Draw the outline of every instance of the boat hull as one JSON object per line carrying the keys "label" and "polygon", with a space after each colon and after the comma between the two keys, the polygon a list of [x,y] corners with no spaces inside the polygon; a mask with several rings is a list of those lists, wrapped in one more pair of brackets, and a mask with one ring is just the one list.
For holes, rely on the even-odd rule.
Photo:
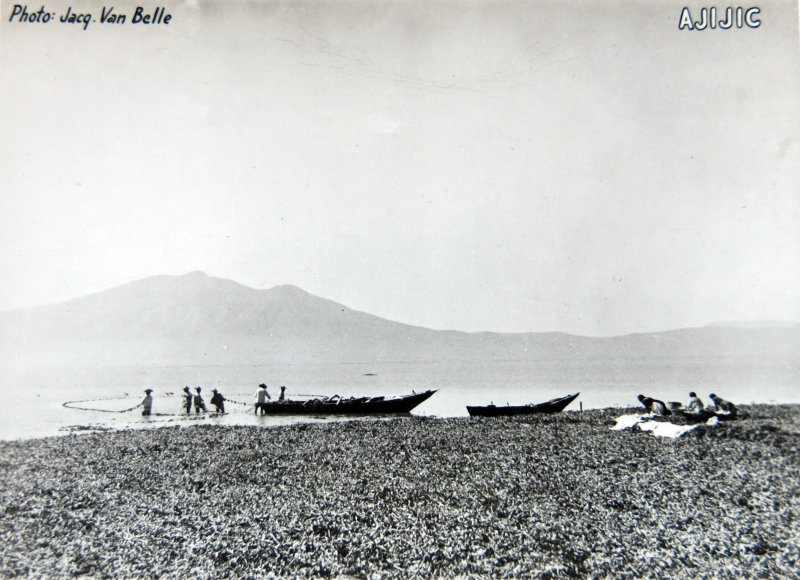
{"label": "boat hull", "polygon": [[272,401],[262,405],[266,414],[275,415],[358,415],[397,414],[408,413],[435,393],[435,390],[429,390],[424,392],[400,397],[389,398],[383,397],[367,397],[344,399],[339,398],[334,400],[326,399]]}
{"label": "boat hull", "polygon": [[543,403],[537,404],[514,406],[497,406],[493,405],[483,406],[466,406],[470,416],[494,417],[501,416],[508,416],[538,414],[549,414],[563,411],[566,407],[578,397],[580,393],[576,393],[567,396],[551,400]]}

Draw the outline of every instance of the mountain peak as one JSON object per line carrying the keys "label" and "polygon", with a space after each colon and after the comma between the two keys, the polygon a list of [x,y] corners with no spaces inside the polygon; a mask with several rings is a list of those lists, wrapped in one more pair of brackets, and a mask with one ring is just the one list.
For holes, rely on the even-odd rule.
{"label": "mountain peak", "polygon": [[301,288],[297,286],[289,284],[284,284],[282,285],[278,285],[270,288],[268,291],[272,293],[284,295],[297,295],[306,296],[311,295]]}
{"label": "mountain peak", "polygon": [[800,328],[796,325],[764,333],[757,329],[715,328],[678,330],[654,335],[632,335],[607,339],[595,339],[558,334],[507,334],[436,331],[385,320],[315,295],[289,283],[266,289],[257,289],[195,271],[184,274],[155,276],[59,304],[0,314],[0,368],[6,361],[16,364],[86,364],[108,366],[250,364],[302,361],[347,361],[516,360],[588,360],[677,357],[766,356],[791,361],[800,348]]}

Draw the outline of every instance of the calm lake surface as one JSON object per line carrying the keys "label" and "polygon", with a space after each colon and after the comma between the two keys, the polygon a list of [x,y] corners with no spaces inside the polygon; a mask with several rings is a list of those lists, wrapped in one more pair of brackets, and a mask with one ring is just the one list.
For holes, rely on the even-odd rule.
{"label": "calm lake surface", "polygon": [[[285,384],[288,398],[299,395],[372,395],[409,394],[413,390],[439,389],[438,393],[415,410],[413,415],[451,417],[467,416],[465,405],[494,403],[498,405],[536,403],[577,391],[582,395],[567,410],[620,406],[634,406],[639,392],[670,401],[686,401],[688,390],[694,390],[705,400],[711,391],[737,403],[800,403],[800,365],[768,360],[651,359],[647,360],[617,360],[501,361],[402,363],[312,363],[234,367],[61,368],[57,369],[4,370],[4,404],[0,409],[0,439],[32,438],[74,432],[76,428],[119,429],[201,424],[258,425],[267,427],[296,422],[324,422],[338,419],[330,417],[255,417],[251,404],[259,382],[267,383],[274,398]],[[180,414],[182,386],[201,386],[208,409],[212,388],[217,388],[228,398],[248,405],[226,404],[227,415],[220,417],[203,416],[188,418]],[[123,414],[63,408],[62,404],[69,401],[91,401],[77,404],[94,409],[124,410],[140,402],[147,387],[155,389],[154,417],[142,418],[140,409]]]}

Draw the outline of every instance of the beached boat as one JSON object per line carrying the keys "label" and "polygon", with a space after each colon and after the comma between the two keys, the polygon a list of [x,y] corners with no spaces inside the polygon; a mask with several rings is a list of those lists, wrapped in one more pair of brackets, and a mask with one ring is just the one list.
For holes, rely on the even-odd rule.
{"label": "beached boat", "polygon": [[357,415],[374,414],[387,414],[408,413],[413,409],[433,395],[437,390],[428,390],[424,392],[401,396],[354,397],[344,398],[338,396],[300,400],[268,401],[263,407],[267,414],[296,414],[300,415],[315,414]]}
{"label": "beached boat", "polygon": [[521,415],[545,413],[555,413],[563,411],[568,405],[578,397],[580,393],[575,393],[564,397],[558,398],[539,404],[532,404],[516,406],[497,406],[493,405],[483,406],[466,406],[470,416],[480,416],[489,417],[502,416]]}

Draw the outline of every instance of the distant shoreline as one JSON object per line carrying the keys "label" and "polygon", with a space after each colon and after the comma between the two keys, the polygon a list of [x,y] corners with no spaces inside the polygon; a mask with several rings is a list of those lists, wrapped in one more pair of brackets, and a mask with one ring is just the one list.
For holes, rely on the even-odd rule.
{"label": "distant shoreline", "polygon": [[[134,426],[116,427],[91,422],[74,424],[61,427],[57,433],[53,432],[36,435],[27,434],[14,437],[0,438],[0,445],[7,443],[21,443],[52,438],[58,439],[75,435],[81,436],[106,434],[110,435],[134,431],[155,431],[167,429],[186,429],[210,427],[216,427],[224,429],[250,428],[259,429],[278,429],[289,428],[296,425],[323,426],[338,423],[365,421],[417,420],[436,421],[469,420],[470,416],[441,416],[425,414],[393,415],[366,415],[354,417],[329,415],[311,416],[265,416],[260,419],[280,418],[286,419],[289,423],[267,423],[252,425],[238,423],[228,424],[215,424],[216,418],[213,412],[201,414],[166,413],[167,419],[162,419],[157,423],[139,423]],[[617,416],[628,414],[647,414],[641,406],[633,405],[623,405],[600,407],[587,407],[580,410],[577,402],[561,413],[579,418],[586,413],[599,413]],[[791,402],[785,403],[768,402],[770,403],[753,403],[737,405],[747,413],[748,408],[796,408],[800,416],[800,403]],[[667,416],[662,420],[670,420]],[[471,418],[476,421],[481,418]],[[156,412],[156,416],[163,414]]]}
{"label": "distant shoreline", "polygon": [[800,322],[716,322],[699,326],[666,325],[660,330],[644,330],[641,324],[616,331],[584,333],[540,330],[484,331],[439,330],[377,316],[313,294],[295,286],[283,285],[261,290],[198,272],[179,276],[153,276],[59,303],[24,309],[0,311],[0,365],[36,366],[58,364],[122,366],[133,365],[247,365],[251,363],[373,361],[391,360],[412,362],[439,361],[463,362],[475,360],[514,361],[641,359],[651,357],[727,357],[796,362],[800,346]]}
{"label": "distant shoreline", "polygon": [[794,572],[800,540],[789,522],[800,520],[800,405],[755,405],[744,408],[752,418],[690,433],[676,441],[659,439],[645,432],[611,432],[615,417],[628,409],[608,409],[503,419],[422,418],[287,425],[273,428],[208,426],[120,431],[0,443],[3,481],[0,492],[6,511],[0,522],[0,575],[61,576],[80,574],[126,576],[247,575],[312,576],[509,575],[516,577],[550,573],[624,576],[717,574],[721,571],[783,577]]}

